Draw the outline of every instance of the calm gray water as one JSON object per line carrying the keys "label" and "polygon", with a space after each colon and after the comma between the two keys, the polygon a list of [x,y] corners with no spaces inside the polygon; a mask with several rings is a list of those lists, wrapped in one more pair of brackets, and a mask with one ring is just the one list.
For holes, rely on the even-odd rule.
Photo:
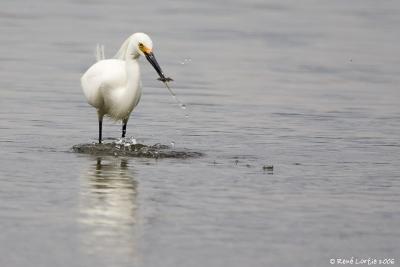
{"label": "calm gray water", "polygon": [[[1,0],[0,8],[0,266],[69,266],[169,266],[330,266],[330,258],[394,258],[399,267],[400,243],[400,68],[399,47],[400,3],[396,1],[280,1],[276,0],[226,1],[134,1],[130,0],[100,1]],[[175,79],[173,87],[188,108],[188,119],[173,101],[149,64],[142,59],[144,94],[128,125],[128,134],[149,145],[159,143],[206,153],[205,157],[193,159],[154,159],[99,157],[72,153],[72,145],[96,141],[97,121],[95,110],[86,103],[79,84],[80,75],[94,62],[95,43],[105,44],[107,56],[113,56],[126,37],[137,31],[147,32],[152,37],[158,60],[166,73]],[[103,133],[108,138],[120,137],[120,125],[106,119]],[[263,170],[263,165],[274,165],[274,171]]]}

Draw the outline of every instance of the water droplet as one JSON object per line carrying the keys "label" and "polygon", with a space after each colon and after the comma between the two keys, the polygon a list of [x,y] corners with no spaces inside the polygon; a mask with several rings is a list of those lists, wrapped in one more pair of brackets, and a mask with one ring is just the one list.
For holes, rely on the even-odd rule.
{"label": "water droplet", "polygon": [[186,109],[186,105],[182,103],[180,103],[180,105],[181,109],[185,110]]}
{"label": "water droplet", "polygon": [[182,65],[184,65],[188,63],[189,62],[191,62],[191,59],[190,58],[187,58],[183,59],[183,61],[178,62]]}

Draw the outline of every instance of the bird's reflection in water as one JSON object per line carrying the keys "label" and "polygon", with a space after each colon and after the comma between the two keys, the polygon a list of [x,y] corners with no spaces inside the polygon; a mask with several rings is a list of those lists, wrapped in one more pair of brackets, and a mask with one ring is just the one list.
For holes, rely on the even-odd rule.
{"label": "bird's reflection in water", "polygon": [[134,232],[136,204],[137,184],[129,167],[129,163],[127,159],[112,158],[95,158],[89,169],[84,171],[81,180],[80,207],[80,223],[83,229],[82,236],[82,245],[84,250],[91,255],[95,254],[105,256],[105,252],[111,258],[123,258],[127,259],[134,256]]}

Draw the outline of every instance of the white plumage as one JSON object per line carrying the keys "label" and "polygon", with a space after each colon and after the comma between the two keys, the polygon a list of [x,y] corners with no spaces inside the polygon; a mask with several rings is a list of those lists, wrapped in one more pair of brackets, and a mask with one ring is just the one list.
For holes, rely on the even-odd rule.
{"label": "white plumage", "polygon": [[139,64],[138,64],[137,60],[129,59],[125,61],[117,59],[105,59],[107,60],[102,60],[91,66],[81,79],[82,87],[88,103],[98,110],[99,115],[107,115],[116,120],[122,120],[128,118],[134,107],[138,104],[141,95],[140,76]]}
{"label": "white plumage", "polygon": [[85,72],[81,78],[81,83],[83,91],[88,103],[97,109],[99,124],[99,144],[102,140],[102,121],[105,114],[115,120],[122,120],[123,124],[122,137],[125,137],[126,127],[130,114],[140,101],[141,92],[140,69],[138,59],[140,55],[144,55],[154,67],[159,75],[161,81],[165,82],[169,80],[164,75],[156,60],[152,51],[153,44],[149,36],[143,33],[135,33],[128,38],[123,44],[113,59],[104,59],[104,49],[98,47],[97,57],[99,61],[93,65]]}

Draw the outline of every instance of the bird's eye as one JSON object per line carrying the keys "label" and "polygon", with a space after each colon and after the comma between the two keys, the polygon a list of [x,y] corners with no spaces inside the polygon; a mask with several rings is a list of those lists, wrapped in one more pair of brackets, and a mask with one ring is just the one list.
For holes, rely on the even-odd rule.
{"label": "bird's eye", "polygon": [[141,48],[145,48],[144,47],[143,43],[139,43],[139,47]]}

